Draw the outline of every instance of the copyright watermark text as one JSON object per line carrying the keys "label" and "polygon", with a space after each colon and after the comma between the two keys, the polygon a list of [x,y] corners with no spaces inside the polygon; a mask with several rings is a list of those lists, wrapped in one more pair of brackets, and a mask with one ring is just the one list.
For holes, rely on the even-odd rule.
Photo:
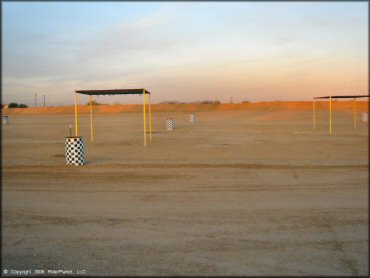
{"label": "copyright watermark text", "polygon": [[35,269],[33,270],[29,269],[25,270],[13,269],[3,269],[3,274],[7,276],[31,276],[36,275],[38,276],[42,275],[51,276],[56,275],[54,276],[67,275],[87,275],[86,270],[78,270],[58,269]]}

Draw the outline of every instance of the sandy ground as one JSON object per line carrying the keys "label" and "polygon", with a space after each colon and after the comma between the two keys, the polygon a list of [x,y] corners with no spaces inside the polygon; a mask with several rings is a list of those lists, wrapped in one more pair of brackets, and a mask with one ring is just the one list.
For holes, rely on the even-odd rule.
{"label": "sandy ground", "polygon": [[[82,115],[80,121],[80,135],[84,136],[87,165],[78,167],[65,165],[64,137],[69,135],[69,124],[74,122],[74,115],[10,115],[10,125],[2,126],[2,269],[13,270],[85,270],[88,275],[345,275],[368,275],[368,125],[358,121],[357,130],[353,130],[353,118],[350,111],[334,111],[333,135],[328,135],[328,111],[319,111],[317,117],[317,131],[312,131],[312,111],[255,111],[220,111],[196,112],[197,124],[190,125],[188,112],[155,112],[153,120],[153,139],[147,148],[143,148],[142,117],[140,113],[99,114],[94,116],[96,141],[90,142],[88,115]],[[164,121],[170,115],[176,120],[177,130],[166,131]]]}

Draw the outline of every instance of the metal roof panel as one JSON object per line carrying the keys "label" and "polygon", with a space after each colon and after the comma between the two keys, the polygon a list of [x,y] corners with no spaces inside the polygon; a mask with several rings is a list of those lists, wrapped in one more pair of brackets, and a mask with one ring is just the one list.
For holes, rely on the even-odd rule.
{"label": "metal roof panel", "polygon": [[[80,94],[91,95],[112,95],[131,94],[139,94],[139,95],[143,94],[144,88],[140,89],[115,89],[97,90],[76,90],[75,92]],[[145,91],[146,94],[150,94],[150,92],[146,90]]]}

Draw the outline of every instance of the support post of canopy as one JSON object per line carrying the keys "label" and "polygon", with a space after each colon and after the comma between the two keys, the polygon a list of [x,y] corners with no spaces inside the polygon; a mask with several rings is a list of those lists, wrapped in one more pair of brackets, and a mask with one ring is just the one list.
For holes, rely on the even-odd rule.
{"label": "support post of canopy", "polygon": [[330,107],[329,111],[330,109],[329,118],[330,118],[329,121],[330,122],[329,125],[329,133],[332,134],[332,99],[330,95],[329,100],[329,109]]}
{"label": "support post of canopy", "polygon": [[144,147],[146,147],[146,96],[145,89],[143,89],[143,118],[144,124],[143,122],[144,126]]}
{"label": "support post of canopy", "polygon": [[357,120],[356,115],[357,117],[356,113],[357,115],[356,110],[356,98],[353,98],[354,106],[354,129],[358,128],[357,127]]}
{"label": "support post of canopy", "polygon": [[77,138],[78,134],[78,104],[77,106],[78,99],[77,92],[75,95],[75,135]]}
{"label": "support post of canopy", "polygon": [[315,101],[313,98],[313,130],[317,129],[316,128],[316,121],[315,106]]}
{"label": "support post of canopy", "polygon": [[150,142],[152,139],[152,120],[151,105],[151,94],[149,94],[149,108],[150,124]]}
{"label": "support post of canopy", "polygon": [[93,126],[93,122],[92,107],[92,95],[90,95],[90,118],[91,134],[91,141],[94,142],[94,137]]}

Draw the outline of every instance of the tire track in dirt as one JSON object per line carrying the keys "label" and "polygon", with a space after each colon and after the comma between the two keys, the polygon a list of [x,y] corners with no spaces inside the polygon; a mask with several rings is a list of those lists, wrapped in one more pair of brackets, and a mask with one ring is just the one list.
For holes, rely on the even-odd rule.
{"label": "tire track in dirt", "polygon": [[346,249],[344,245],[344,242],[340,240],[339,239],[336,232],[333,228],[332,225],[329,220],[324,217],[322,224],[328,232],[332,235],[333,235],[332,246],[334,250],[341,253],[341,255],[339,259],[341,261],[342,265],[345,269],[345,271],[349,271],[352,275],[356,276],[359,275],[358,267],[356,261],[349,256],[346,252]]}
{"label": "tire track in dirt", "polygon": [[[100,165],[94,164],[86,164],[84,167],[76,168],[75,169],[80,171],[89,169],[90,170],[96,169],[113,168],[183,168],[195,168],[199,169],[206,168],[224,168],[247,169],[314,169],[312,170],[319,169],[365,169],[369,168],[369,164],[337,164],[329,165],[307,164],[302,165],[280,164],[214,164],[198,163],[200,164],[192,163],[145,163],[139,164],[130,163],[126,164],[104,164]],[[48,170],[65,170],[71,168],[67,166],[56,166],[34,165],[31,166],[27,165],[20,165],[16,166],[2,166],[3,170],[12,171],[20,170],[24,169],[37,171],[37,170],[45,172],[45,168]]]}

